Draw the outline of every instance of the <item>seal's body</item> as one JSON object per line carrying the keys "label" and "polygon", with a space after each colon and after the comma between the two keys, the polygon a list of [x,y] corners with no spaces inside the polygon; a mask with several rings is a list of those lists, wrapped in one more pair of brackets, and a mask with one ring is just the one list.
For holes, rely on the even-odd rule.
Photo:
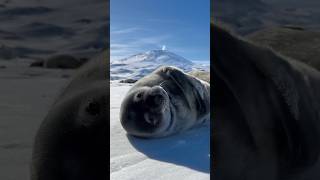
{"label": "seal's body", "polygon": [[32,180],[70,180],[107,179],[107,162],[106,158],[107,146],[108,117],[107,112],[109,105],[109,92],[107,71],[108,65],[107,60],[109,56],[106,51],[84,65],[62,92],[52,106],[44,121],[42,123],[37,133],[33,150],[32,168],[31,177]]}
{"label": "seal's body", "polygon": [[209,84],[185,73],[178,69],[170,66],[168,67],[161,67],[152,73],[136,82],[136,83],[129,91],[121,104],[120,117],[123,128],[130,134],[136,136],[149,138],[156,137],[162,137],[183,131],[200,124],[208,123],[210,110],[210,88]]}
{"label": "seal's body", "polygon": [[249,180],[277,180],[283,179],[287,180],[320,179],[319,157],[320,149],[320,72],[306,65],[278,54],[270,49],[258,46],[252,43],[237,37],[213,24],[211,30],[211,46],[213,77],[212,81],[214,85],[213,94],[214,99],[212,108],[213,116],[212,138],[213,176],[214,180],[238,180],[242,179]]}

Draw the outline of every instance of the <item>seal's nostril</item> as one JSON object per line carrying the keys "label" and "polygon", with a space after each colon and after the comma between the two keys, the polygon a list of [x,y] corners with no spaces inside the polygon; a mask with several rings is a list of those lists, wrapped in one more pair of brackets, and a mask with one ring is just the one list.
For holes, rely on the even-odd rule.
{"label": "seal's nostril", "polygon": [[98,115],[100,112],[100,107],[99,103],[95,102],[90,102],[86,108],[86,112],[94,116]]}
{"label": "seal's nostril", "polygon": [[160,94],[158,94],[154,96],[153,99],[154,103],[157,104],[161,104],[164,99],[164,97]]}
{"label": "seal's nostril", "polygon": [[153,118],[149,118],[149,122],[150,124],[154,124],[154,119]]}
{"label": "seal's nostril", "polygon": [[152,125],[156,125],[158,121],[155,119],[150,117],[146,119],[146,122]]}
{"label": "seal's nostril", "polygon": [[142,93],[139,93],[135,96],[139,99],[142,97]]}
{"label": "seal's nostril", "polygon": [[144,121],[153,126],[157,125],[158,123],[159,125],[159,119],[155,117],[150,116],[148,113],[145,113],[144,116]]}

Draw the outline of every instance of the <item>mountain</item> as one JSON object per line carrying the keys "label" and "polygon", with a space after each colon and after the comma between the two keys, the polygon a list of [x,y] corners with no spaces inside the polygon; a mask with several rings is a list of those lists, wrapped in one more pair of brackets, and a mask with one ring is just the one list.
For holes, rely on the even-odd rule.
{"label": "mountain", "polygon": [[159,67],[164,65],[168,65],[177,67],[187,72],[188,72],[194,69],[209,70],[208,65],[202,65],[198,63],[195,63],[180,56],[167,50],[153,50],[137,54],[120,60],[112,61],[110,65],[110,72],[111,80],[128,79],[126,78],[134,79],[138,79],[150,73]]}

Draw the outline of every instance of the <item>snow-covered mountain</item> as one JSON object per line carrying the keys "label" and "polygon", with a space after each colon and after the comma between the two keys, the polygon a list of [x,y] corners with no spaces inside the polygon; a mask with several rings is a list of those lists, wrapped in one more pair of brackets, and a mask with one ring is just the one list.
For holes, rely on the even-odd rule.
{"label": "snow-covered mountain", "polygon": [[112,61],[110,65],[110,72],[111,80],[128,79],[126,78],[134,79],[138,79],[150,73],[159,67],[164,65],[168,65],[177,67],[187,72],[196,69],[209,70],[208,65],[203,65],[195,63],[180,56],[167,50],[153,50],[137,54],[120,60]]}

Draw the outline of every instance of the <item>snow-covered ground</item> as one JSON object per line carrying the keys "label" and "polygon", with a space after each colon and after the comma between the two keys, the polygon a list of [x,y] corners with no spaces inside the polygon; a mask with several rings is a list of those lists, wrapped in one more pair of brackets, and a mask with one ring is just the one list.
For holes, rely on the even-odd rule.
{"label": "snow-covered ground", "polygon": [[6,66],[6,68],[0,68],[0,180],[28,180],[30,176],[31,155],[34,136],[41,122],[47,113],[54,99],[58,94],[60,90],[66,83],[68,81],[65,77],[69,76],[73,71],[52,70],[37,68],[28,68],[28,63],[22,63],[22,59],[16,62],[8,61],[0,61],[0,66]]}
{"label": "snow-covered ground", "polygon": [[124,96],[131,86],[128,84],[121,84],[113,81],[110,85],[110,169],[110,175],[112,180],[169,180],[174,179],[195,180],[206,180],[210,179],[210,159],[209,155],[210,149],[210,132],[209,127],[203,127],[191,130],[178,135],[159,139],[140,139],[128,136],[122,127],[119,120],[119,112],[121,103]]}

